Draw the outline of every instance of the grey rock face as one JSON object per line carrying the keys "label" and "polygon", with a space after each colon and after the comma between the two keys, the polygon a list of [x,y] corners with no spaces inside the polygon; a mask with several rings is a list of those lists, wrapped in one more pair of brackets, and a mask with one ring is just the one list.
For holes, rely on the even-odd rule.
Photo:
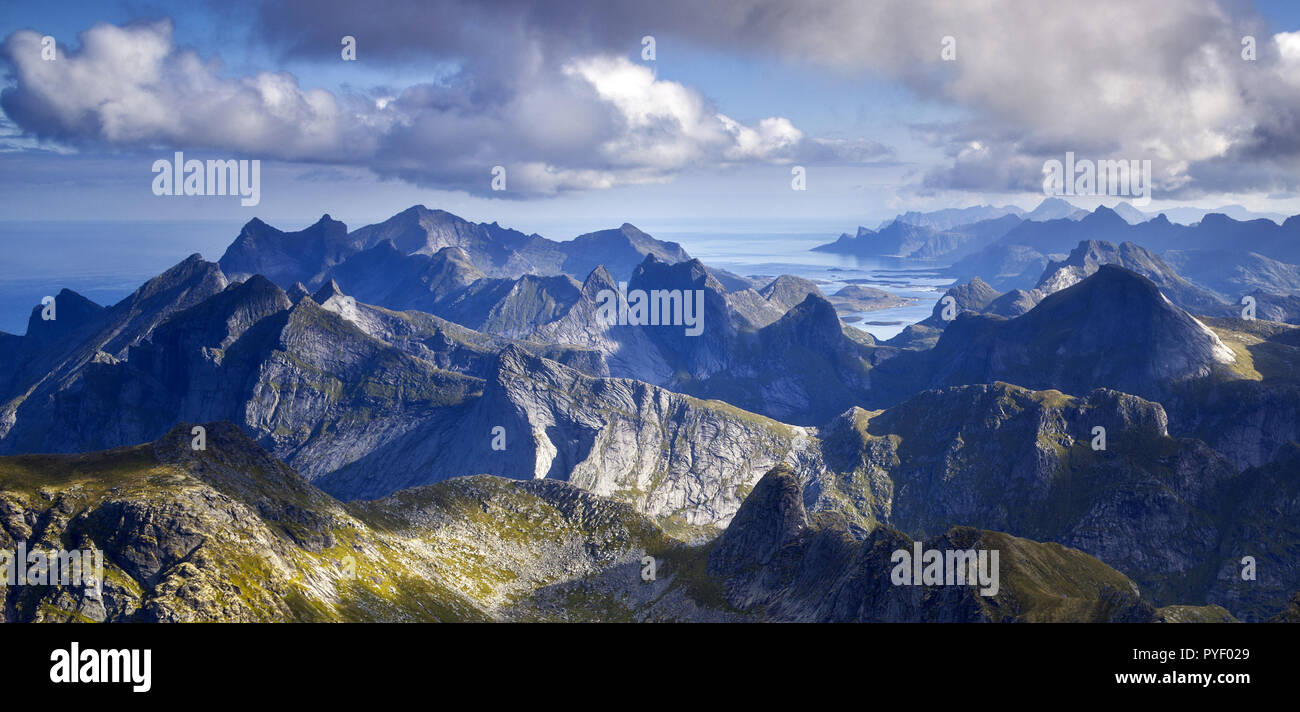
{"label": "grey rock face", "polygon": [[[1300,543],[1297,539],[1294,524],[1300,517],[1300,446],[1291,441],[1274,460],[1260,467],[1246,470],[1224,491],[1218,552],[1210,560],[1207,602],[1222,605],[1243,620],[1264,621],[1282,608],[1300,580]],[[1247,556],[1253,563],[1253,579],[1243,575],[1247,566]]]}
{"label": "grey rock face", "polygon": [[809,523],[798,475],[789,466],[779,466],[764,474],[727,530],[719,538],[710,555],[710,568],[716,572],[723,572],[767,565],[784,545],[798,536]]}
{"label": "grey rock face", "polygon": [[328,280],[338,283],[340,289],[368,304],[380,305],[398,311],[414,309],[437,314],[439,306],[487,275],[473,265],[465,251],[458,247],[446,247],[431,255],[419,253],[408,255],[401,252],[391,240],[385,240],[376,246],[353,255],[327,273]]}
{"label": "grey rock face", "polygon": [[[944,298],[952,297],[955,314],[967,312],[983,313],[989,305],[1003,295],[978,277],[974,277],[969,282],[952,287],[945,292]],[[942,328],[952,319],[945,320],[942,315],[946,306],[942,297],[928,318],[920,323],[924,325]]]}
{"label": "grey rock face", "polygon": [[1242,469],[1261,466],[1279,457],[1292,441],[1300,440],[1300,388],[1295,383],[1240,380],[1219,380],[1210,382],[1190,383],[1176,390],[1164,400],[1171,413],[1171,428],[1174,432],[1201,439]]}
{"label": "grey rock face", "polygon": [[105,308],[71,290],[63,289],[54,297],[55,319],[47,320],[42,317],[44,306],[33,307],[25,335],[28,352],[48,346],[54,342],[73,336],[87,324],[93,324],[101,315]]}
{"label": "grey rock face", "polygon": [[[805,446],[808,432],[718,403],[704,402],[629,379],[594,379],[511,346],[499,354],[499,365],[484,387],[483,395],[445,420],[437,420],[394,444],[321,479],[320,487],[345,498],[378,496],[406,487],[474,473],[496,474],[519,479],[547,478],[567,481],[589,491],[632,503],[640,512],[691,527],[725,526],[750,488],[772,465],[794,459]],[[493,450],[493,430],[502,427],[504,450]],[[384,475],[375,471],[376,462],[389,462]]]}

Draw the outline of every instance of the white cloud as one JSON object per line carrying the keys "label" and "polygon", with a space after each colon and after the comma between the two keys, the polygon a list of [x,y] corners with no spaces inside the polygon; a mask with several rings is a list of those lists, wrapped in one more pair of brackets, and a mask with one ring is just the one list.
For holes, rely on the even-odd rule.
{"label": "white cloud", "polygon": [[261,158],[368,166],[381,175],[398,177],[423,185],[487,193],[492,166],[507,166],[507,198],[666,180],[678,172],[703,164],[784,160],[805,138],[788,119],[772,116],[750,127],[718,113],[702,95],[681,83],[656,78],[649,68],[612,55],[577,56],[553,67],[533,47],[520,50],[526,59],[513,65],[525,74],[512,84],[488,81],[498,92],[486,94],[473,75],[366,96],[337,96],[325,90],[304,88],[289,72],[266,72],[234,79],[222,76],[220,64],[174,45],[170,20],[122,27],[101,23],[82,33],[82,48],[48,63],[40,58],[40,36],[27,30],[12,34],[3,44],[3,57],[13,69],[15,83],[0,99],[9,117],[29,133],[57,144],[110,146],[144,150],[224,151]]}
{"label": "white cloud", "polygon": [[203,62],[195,53],[177,48],[172,41],[172,24],[167,20],[121,27],[101,23],[82,34],[82,48],[75,53],[60,52],[56,62],[41,59],[40,35],[30,31],[15,32],[4,42],[3,55],[13,69],[17,85],[3,93],[5,110],[14,121],[36,136],[74,144],[99,143],[127,147],[186,146],[265,154],[290,159],[340,160],[365,150],[365,140],[337,100],[329,92],[303,90],[290,74],[264,73],[235,80],[221,79],[217,62]]}
{"label": "white cloud", "polygon": [[[359,98],[305,90],[284,73],[228,80],[152,26],[98,27],[86,33],[79,68],[38,62],[31,35],[15,34],[4,46],[19,87],[5,94],[5,108],[20,126],[52,139],[126,144],[201,140],[281,156],[357,163],[423,184],[475,189],[486,184],[484,164],[515,163],[522,177],[510,185],[544,192],[663,179],[695,165],[747,161],[866,161],[890,154],[867,138],[815,138],[779,115],[744,124],[724,114],[696,90],[621,57],[647,32],[659,36],[661,54],[672,40],[715,51],[796,62],[847,76],[868,74],[903,82],[920,97],[955,107],[963,119],[926,129],[937,134],[949,160],[926,175],[927,186],[977,190],[1022,189],[1037,184],[1042,160],[1070,150],[1094,158],[1152,158],[1161,189],[1186,192],[1229,189],[1294,190],[1300,158],[1300,33],[1268,34],[1262,20],[1217,0],[1095,0],[1085,3],[1044,3],[1039,0],[800,0],[611,0],[595,3],[554,0],[542,10],[530,3],[453,0],[395,0],[376,6],[345,0],[270,0],[261,6],[260,38],[292,53],[337,59],[337,37],[353,33],[375,59],[423,57],[460,70],[444,81]],[[1260,39],[1256,62],[1239,56],[1245,34]],[[956,60],[943,62],[940,51],[944,36],[956,38]]]}

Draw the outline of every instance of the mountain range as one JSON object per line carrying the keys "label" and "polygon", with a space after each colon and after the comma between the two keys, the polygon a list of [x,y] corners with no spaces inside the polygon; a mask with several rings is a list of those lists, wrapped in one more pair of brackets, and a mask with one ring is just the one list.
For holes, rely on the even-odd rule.
{"label": "mountain range", "polygon": [[[328,217],[297,233],[250,221],[216,264],[194,254],[107,308],[66,289],[55,296],[56,320],[34,308],[25,336],[0,334],[0,543],[62,542],[104,550],[111,574],[101,597],[19,587],[2,590],[4,620],[492,620],[1048,621],[1263,620],[1282,614],[1300,586],[1297,474],[1300,461],[1300,328],[1272,319],[1273,301],[1248,320],[1226,290],[1259,265],[1272,265],[1255,289],[1287,289],[1297,217],[1280,224],[1209,216],[1193,227],[1156,219],[1132,226],[1111,209],[1041,222],[1010,213],[978,222],[984,232],[898,221],[857,238],[900,252],[968,253],[951,270],[995,268],[952,287],[930,317],[883,344],[843,322],[815,283],[786,274],[761,282],[716,270],[629,225],[560,242],[419,207],[354,231]],[[985,597],[970,587],[892,585],[891,552],[921,546],[1000,551],[1002,591]],[[699,334],[678,323],[641,325],[601,314],[630,312],[635,293],[698,295]],[[1210,256],[1230,244],[1249,254],[1236,272]],[[1243,557],[1254,557],[1258,578],[1239,576]],[[206,448],[190,447],[195,424],[206,429]],[[647,555],[660,575],[643,579]]]}

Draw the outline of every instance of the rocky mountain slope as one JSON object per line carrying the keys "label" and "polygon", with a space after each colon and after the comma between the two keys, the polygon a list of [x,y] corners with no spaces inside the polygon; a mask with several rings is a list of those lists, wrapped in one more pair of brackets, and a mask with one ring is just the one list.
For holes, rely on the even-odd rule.
{"label": "rocky mountain slope", "polygon": [[188,426],[178,427],[156,443],[82,456],[26,456],[0,459],[0,546],[26,540],[29,546],[94,548],[103,552],[106,572],[102,593],[67,587],[1,587],[4,621],[106,620],[111,621],[472,621],[505,618],[512,602],[548,585],[639,560],[646,551],[661,553],[672,544],[656,526],[630,509],[557,482],[514,483],[494,478],[468,478],[362,505],[345,505],[322,493],[227,424],[208,423],[207,450],[192,451]]}
{"label": "rocky mountain slope", "polygon": [[32,333],[12,342],[10,370],[4,391],[0,393],[0,447],[6,452],[26,452],[41,451],[44,438],[58,439],[71,434],[54,430],[51,421],[59,394],[77,390],[83,372],[115,363],[126,357],[130,349],[149,338],[154,329],[178,313],[219,293],[227,287],[228,282],[217,266],[206,262],[196,254],[147,282],[128,297],[109,308],[100,310],[87,308],[84,299],[67,290],[55,298],[58,306],[68,306],[70,320],[60,323],[56,312],[55,325],[47,331],[29,329]]}
{"label": "rocky mountain slope", "polygon": [[950,322],[931,351],[907,352],[882,364],[873,374],[874,395],[880,402],[927,387],[1005,381],[1038,389],[1055,388],[1075,395],[1102,386],[1153,398],[1167,392],[1169,384],[1205,377],[1233,366],[1238,358],[1211,329],[1171,303],[1150,280],[1119,267],[1104,264],[1089,278],[1049,296],[1027,313],[1012,319],[963,312]]}
{"label": "rocky mountain slope", "polygon": [[774,464],[806,458],[809,431],[768,419],[716,401],[703,401],[630,379],[594,378],[512,347],[503,350],[481,393],[462,408],[451,409],[319,479],[319,486],[344,498],[383,496],[398,489],[480,472],[522,479],[541,478],[563,480],[593,492],[620,499],[689,537],[704,535],[727,523],[752,485]]}
{"label": "rocky mountain slope", "polygon": [[[806,620],[1225,620],[1227,613],[1215,607],[1153,608],[1127,578],[1079,552],[990,532],[956,528],[929,545],[999,549],[999,595],[984,599],[970,587],[892,586],[889,554],[912,543],[896,531],[881,528],[864,541],[850,535],[829,515],[810,515],[803,509],[797,478],[780,467],[767,474],[749,496],[735,526],[713,545],[686,547],[630,508],[560,482],[471,477],[398,493],[382,500],[346,505],[330,498],[261,450],[231,425],[209,422],[206,450],[193,450],[187,425],[152,444],[77,456],[0,457],[0,545],[71,546],[101,551],[106,562],[103,589],[0,585],[0,619],[7,621],[155,621]],[[645,556],[655,560],[655,576],[643,576]]]}
{"label": "rocky mountain slope", "polygon": [[[1215,580],[1221,568],[1231,563],[1230,540],[1257,547],[1262,540],[1238,537],[1237,515],[1220,516],[1221,503],[1243,483],[1232,463],[1198,440],[1169,437],[1166,412],[1157,404],[1114,391],[1098,390],[1078,398],[1051,391],[1030,391],[1002,383],[929,391],[882,412],[853,411],[834,427],[819,432],[830,478],[820,499],[851,499],[858,524],[864,530],[882,522],[914,537],[937,536],[956,523],[1067,545],[1093,555],[1137,581],[1156,601],[1223,602],[1232,582]],[[1260,586],[1235,589],[1252,600],[1276,603],[1273,593]],[[1287,570],[1272,584],[1284,588],[1295,574]],[[1104,428],[1104,449],[1096,449],[1098,427]]]}
{"label": "rocky mountain slope", "polygon": [[1064,261],[1049,263],[1038,283],[1030,293],[1038,299],[1074,285],[1093,274],[1103,265],[1116,265],[1147,278],[1172,302],[1192,314],[1211,316],[1226,316],[1239,313],[1239,309],[1224,302],[1219,295],[1198,286],[1185,279],[1159,257],[1133,243],[1125,242],[1117,246],[1108,242],[1092,240],[1083,242],[1074,248]]}
{"label": "rocky mountain slope", "polygon": [[924,550],[995,550],[999,553],[1000,589],[992,596],[979,595],[976,586],[898,586],[882,573],[894,569],[893,551],[913,551],[914,539],[890,527],[877,528],[865,537],[853,536],[835,512],[811,513],[805,509],[799,479],[789,470],[775,469],[759,483],[732,524],[714,544],[708,558],[708,572],[723,579],[722,592],[728,604],[743,611],[758,613],[762,620],[817,622],[911,622],[1041,621],[1142,622],[1160,620],[1231,620],[1223,608],[1178,606],[1158,609],[1143,599],[1136,584],[1095,559],[1075,550],[968,527],[956,527],[924,539]]}
{"label": "rocky mountain slope", "polygon": [[[1084,240],[1059,261],[1049,261],[1034,287],[1000,292],[977,276],[948,290],[927,319],[909,326],[889,344],[907,348],[932,347],[949,321],[942,318],[945,298],[952,297],[956,313],[967,311],[1013,318],[1029,311],[1047,296],[1076,284],[1097,271],[1101,265],[1114,265],[1150,279],[1171,302],[1194,315],[1225,317],[1241,315],[1241,306],[1223,294],[1200,286],[1185,278],[1160,257],[1136,244],[1127,242],[1118,245],[1100,240]],[[1262,319],[1286,321],[1289,313],[1284,305],[1294,299],[1256,291],[1257,309]],[[1193,253],[1171,252],[1185,263]],[[1277,264],[1282,271],[1289,266]]]}

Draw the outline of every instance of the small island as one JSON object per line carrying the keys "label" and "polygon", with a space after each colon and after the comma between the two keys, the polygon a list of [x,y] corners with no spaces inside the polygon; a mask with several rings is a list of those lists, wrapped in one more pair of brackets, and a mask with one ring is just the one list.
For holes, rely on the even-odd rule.
{"label": "small island", "polygon": [[827,297],[839,312],[864,312],[875,311],[903,306],[911,302],[909,298],[901,297],[882,290],[857,284],[849,284],[834,294]]}

